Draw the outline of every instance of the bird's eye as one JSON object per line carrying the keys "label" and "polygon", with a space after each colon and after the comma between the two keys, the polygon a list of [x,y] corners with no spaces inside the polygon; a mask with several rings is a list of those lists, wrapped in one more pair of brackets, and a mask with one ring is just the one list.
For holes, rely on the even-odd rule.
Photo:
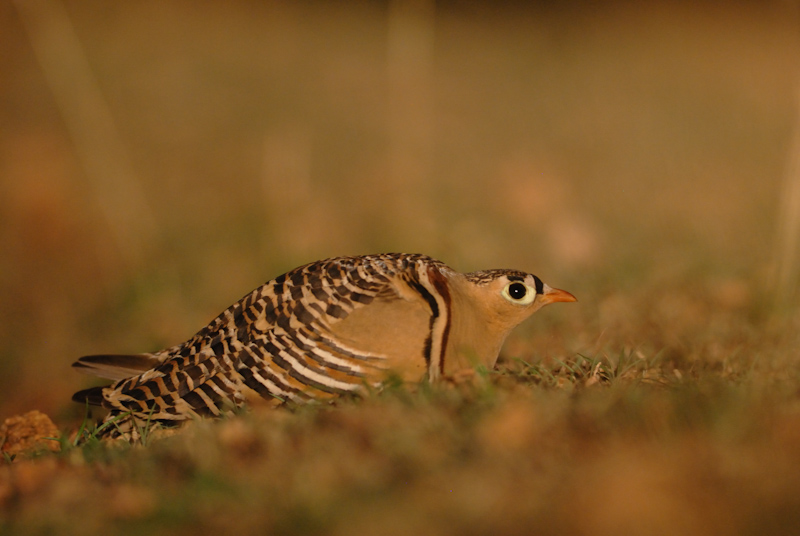
{"label": "bird's eye", "polygon": [[534,299],[536,294],[534,290],[519,282],[510,282],[503,290],[502,294],[510,302],[521,305],[526,305],[531,303]]}
{"label": "bird's eye", "polygon": [[526,287],[520,283],[513,283],[508,286],[508,290],[509,294],[513,299],[518,300],[522,299],[526,295],[527,291]]}

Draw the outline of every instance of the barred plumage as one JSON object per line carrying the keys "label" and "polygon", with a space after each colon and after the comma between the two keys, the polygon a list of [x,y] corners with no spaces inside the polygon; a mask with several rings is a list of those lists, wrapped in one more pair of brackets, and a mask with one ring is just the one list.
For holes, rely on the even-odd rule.
{"label": "barred plumage", "polygon": [[255,396],[272,402],[322,400],[380,385],[391,374],[408,381],[433,380],[479,364],[492,368],[502,345],[510,330],[546,303],[576,300],[570,293],[545,286],[537,276],[513,270],[492,270],[460,275],[439,261],[420,254],[385,254],[327,259],[305,265],[280,276],[249,293],[186,342],[151,354],[86,356],[72,365],[82,371],[116,381],[111,385],[77,392],[72,399],[109,408],[107,435],[138,439],[138,428],[148,421],[169,425],[200,416],[218,416],[239,407]]}

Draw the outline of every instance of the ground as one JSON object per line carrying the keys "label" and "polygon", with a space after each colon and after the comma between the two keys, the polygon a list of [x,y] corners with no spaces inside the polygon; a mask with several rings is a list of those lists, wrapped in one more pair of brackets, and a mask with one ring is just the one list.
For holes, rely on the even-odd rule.
{"label": "ground", "polygon": [[[225,4],[172,1],[128,4],[47,0],[0,7],[0,420],[0,534],[177,533],[219,532],[294,534],[796,534],[800,526],[800,308],[798,296],[797,190],[798,11],[791,3],[565,2],[556,7],[515,3],[433,2],[348,3],[243,1]],[[385,251],[425,252],[461,271],[494,268],[522,269],[578,296],[578,303],[549,305],[513,332],[496,370],[479,372],[474,382],[388,389],[369,398],[274,411],[257,408],[221,421],[194,423],[178,434],[149,436],[146,447],[74,442],[86,409],[69,401],[73,391],[97,384],[72,372],[69,364],[82,354],[153,351],[184,340],[252,288],[301,263],[331,256]]]}

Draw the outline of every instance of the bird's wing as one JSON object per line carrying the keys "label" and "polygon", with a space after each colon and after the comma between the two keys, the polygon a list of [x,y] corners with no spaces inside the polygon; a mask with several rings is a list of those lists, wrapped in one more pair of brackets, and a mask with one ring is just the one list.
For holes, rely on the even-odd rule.
{"label": "bird's wing", "polygon": [[365,257],[331,259],[304,266],[276,279],[255,292],[260,295],[241,311],[232,313],[231,322],[240,314],[250,319],[248,333],[240,333],[239,339],[249,341],[238,353],[237,371],[245,377],[245,383],[263,396],[270,395],[285,399],[323,398],[360,389],[366,384],[378,383],[391,373],[408,380],[419,380],[425,375],[430,359],[432,324],[441,317],[432,278],[440,284],[442,264],[427,257],[410,255],[378,255]]}
{"label": "bird's wing", "polygon": [[[324,398],[359,389],[384,378],[389,369],[408,379],[421,379],[430,368],[432,353],[441,353],[431,335],[446,318],[441,296],[442,276],[438,269],[445,265],[421,255],[383,255],[329,259],[297,268],[254,290],[225,311],[187,342],[147,357],[157,365],[144,372],[139,371],[103,389],[104,404],[117,411],[129,411],[161,420],[179,420],[195,414],[219,414],[229,406],[238,406],[252,389],[265,398],[304,400],[310,398]],[[121,375],[143,362],[130,356],[115,356],[111,363],[99,363],[100,358],[84,358],[74,365],[82,369],[100,370],[108,377]],[[131,366],[114,368],[114,360]]]}

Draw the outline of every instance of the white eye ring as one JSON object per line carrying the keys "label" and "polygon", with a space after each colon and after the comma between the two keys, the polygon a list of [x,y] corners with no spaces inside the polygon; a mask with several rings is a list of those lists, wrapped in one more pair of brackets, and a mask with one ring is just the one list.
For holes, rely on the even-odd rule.
{"label": "white eye ring", "polygon": [[528,305],[532,303],[536,296],[536,290],[518,281],[512,281],[505,286],[502,292],[503,297],[510,302],[516,305]]}

